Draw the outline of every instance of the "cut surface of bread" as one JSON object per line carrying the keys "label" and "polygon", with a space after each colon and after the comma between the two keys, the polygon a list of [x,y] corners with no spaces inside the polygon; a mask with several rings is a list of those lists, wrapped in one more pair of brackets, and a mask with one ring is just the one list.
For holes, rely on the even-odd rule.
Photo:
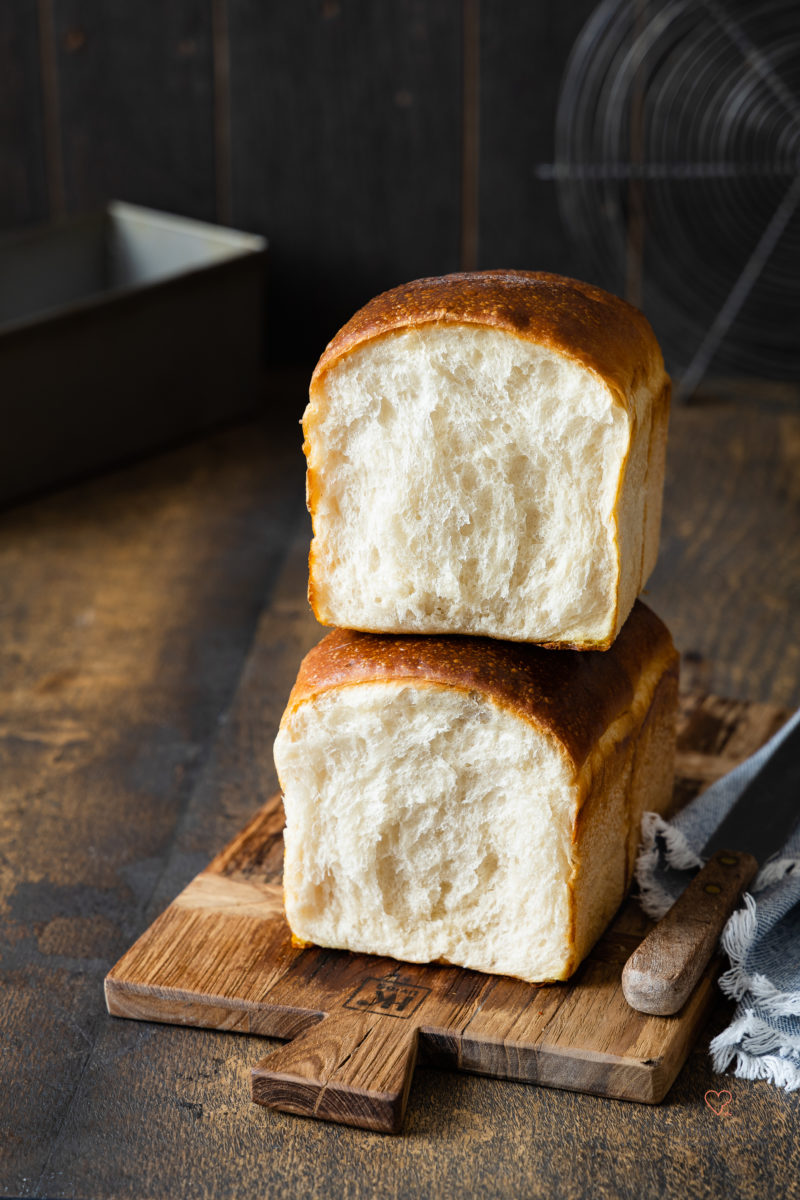
{"label": "cut surface of bread", "polygon": [[568,978],[610,920],[630,883],[642,810],[664,811],[672,793],[677,657],[665,627],[639,603],[610,651],[554,654],[538,647],[455,637],[389,637],[336,629],[305,658],[276,740],[274,753],[286,809],[284,887],[287,918],[295,937],[321,945],[421,962],[438,960],[536,982]]}
{"label": "cut surface of bread", "polygon": [[304,420],[308,502],[315,530],[310,555],[309,598],[322,623],[383,632],[460,633],[578,648],[606,648],[616,636],[657,558],[669,390],[658,345],[641,313],[596,288],[537,272],[484,272],[419,281],[373,300],[334,339],[315,370]]}

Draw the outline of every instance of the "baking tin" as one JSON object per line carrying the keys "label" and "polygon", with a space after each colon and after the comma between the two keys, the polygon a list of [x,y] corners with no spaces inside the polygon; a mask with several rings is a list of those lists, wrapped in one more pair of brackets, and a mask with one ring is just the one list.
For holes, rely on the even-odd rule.
{"label": "baking tin", "polygon": [[264,298],[267,243],[263,238],[115,201],[98,213],[6,239],[0,245],[0,503],[83,476],[253,411],[264,394]]}

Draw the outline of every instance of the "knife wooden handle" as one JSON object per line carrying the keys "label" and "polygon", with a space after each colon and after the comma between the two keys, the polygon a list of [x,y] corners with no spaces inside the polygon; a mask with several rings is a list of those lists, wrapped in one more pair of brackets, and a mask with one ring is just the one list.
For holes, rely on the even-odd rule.
{"label": "knife wooden handle", "polygon": [[622,974],[622,989],[628,1004],[640,1012],[656,1015],[672,1015],[680,1009],[690,995],[713,953],[724,926],[743,892],[758,871],[758,864],[752,854],[723,850],[716,853],[698,873],[662,919],[646,937],[627,961]]}

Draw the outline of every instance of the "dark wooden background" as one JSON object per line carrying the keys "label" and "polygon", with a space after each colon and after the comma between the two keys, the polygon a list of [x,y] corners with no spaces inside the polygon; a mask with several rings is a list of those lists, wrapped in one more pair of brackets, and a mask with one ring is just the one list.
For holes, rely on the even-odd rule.
{"label": "dark wooden background", "polygon": [[410,278],[479,266],[535,267],[590,277],[592,268],[578,260],[559,218],[555,183],[537,178],[537,167],[553,160],[556,101],[567,56],[595,1],[573,0],[568,4],[490,0],[180,0],[3,0],[0,4],[0,230],[90,210],[112,197],[266,234],[271,242],[271,355],[278,362],[314,360],[339,325],[373,293]]}

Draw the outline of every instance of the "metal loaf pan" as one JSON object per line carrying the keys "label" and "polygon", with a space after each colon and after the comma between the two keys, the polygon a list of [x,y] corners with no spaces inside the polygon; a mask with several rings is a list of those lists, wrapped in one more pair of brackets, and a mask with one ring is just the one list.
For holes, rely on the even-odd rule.
{"label": "metal loaf pan", "polygon": [[255,409],[264,392],[264,293],[267,244],[263,238],[112,201],[102,212],[45,229],[35,230],[0,243],[0,503],[68,481],[200,432]]}

